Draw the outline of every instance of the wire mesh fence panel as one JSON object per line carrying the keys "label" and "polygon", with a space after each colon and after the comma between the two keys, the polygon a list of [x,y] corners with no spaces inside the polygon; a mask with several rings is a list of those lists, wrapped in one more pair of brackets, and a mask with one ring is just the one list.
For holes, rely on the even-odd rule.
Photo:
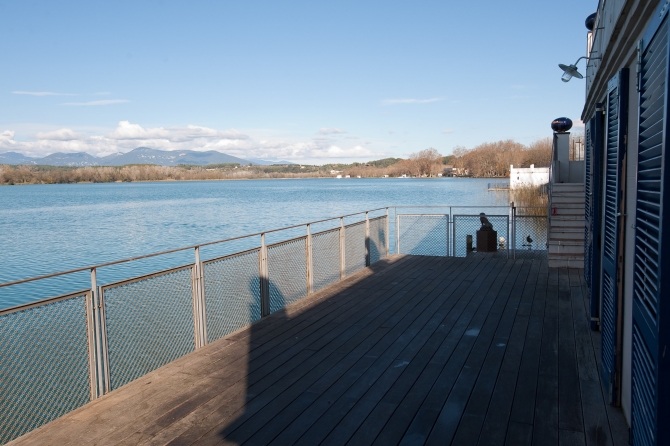
{"label": "wire mesh fence panel", "polygon": [[352,274],[366,266],[365,228],[365,221],[345,226],[345,272],[347,276]]}
{"label": "wire mesh fence panel", "polygon": [[90,384],[88,330],[86,310],[87,291],[61,299],[13,312],[0,313],[0,444],[3,444],[90,402]]}
{"label": "wire mesh fence panel", "polygon": [[[212,260],[250,250],[260,248],[261,243],[260,236],[257,235],[224,242],[202,246],[200,250],[200,256],[203,261]],[[188,253],[192,256],[192,251]]]}
{"label": "wire mesh fence panel", "polygon": [[386,224],[387,220],[386,216],[382,216],[369,221],[369,240],[370,260],[370,264],[373,264],[386,257],[386,246],[387,226]]}
{"label": "wire mesh fence panel", "polygon": [[[61,275],[45,279],[0,288],[0,310],[6,309],[33,302],[39,302],[44,300],[46,296],[59,296],[79,292],[79,290],[90,288],[90,271],[86,270],[81,272]],[[0,278],[0,282],[4,282],[4,278]],[[5,280],[9,281],[9,277]]]}
{"label": "wire mesh fence panel", "polygon": [[469,245],[471,242],[473,251],[495,253],[507,256],[509,244],[509,216],[505,215],[486,215],[486,217],[491,224],[492,228],[495,233],[490,237],[495,237],[495,242],[490,246],[483,242],[478,244],[477,233],[482,227],[482,223],[479,215],[453,215],[453,255],[456,257],[463,257],[467,256],[469,249]]}
{"label": "wire mesh fence panel", "polygon": [[313,290],[316,291],[340,280],[340,249],[339,240],[340,236],[338,228],[334,230],[319,233],[312,235],[312,260],[313,282]]}
{"label": "wire mesh fence panel", "polygon": [[118,388],[194,350],[194,329],[192,287],[192,267],[188,266],[117,284],[109,285],[103,288],[105,319],[106,323],[111,391]]}
{"label": "wire mesh fence panel", "polygon": [[514,254],[515,258],[542,258],[547,256],[547,216],[521,216],[517,215],[515,219],[515,250]]}
{"label": "wire mesh fence panel", "polygon": [[399,253],[402,254],[434,256],[447,256],[449,243],[449,215],[445,214],[398,214],[399,238]]}
{"label": "wire mesh fence panel", "polygon": [[215,260],[208,261],[203,264],[204,274],[205,304],[208,342],[212,342],[243,327],[248,325],[261,318],[260,298],[259,249],[255,249],[246,252]]}
{"label": "wire mesh fence panel", "polygon": [[305,297],[307,293],[306,258],[306,236],[291,240],[267,247],[269,281],[270,303],[270,313],[277,311],[288,305]]}

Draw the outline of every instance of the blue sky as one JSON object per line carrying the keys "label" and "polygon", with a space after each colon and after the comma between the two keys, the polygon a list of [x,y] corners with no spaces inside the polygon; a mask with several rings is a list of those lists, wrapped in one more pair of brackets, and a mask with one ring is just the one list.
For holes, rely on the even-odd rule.
{"label": "blue sky", "polygon": [[399,2],[237,1],[29,2],[0,0],[0,52],[3,62],[0,72],[0,152],[15,151],[36,157],[59,151],[86,151],[97,156],[127,151],[139,146],[167,149],[219,150],[236,156],[313,163],[360,161],[390,156],[401,157],[432,146],[447,155],[456,146],[472,147],[484,142],[510,138],[526,144],[551,134],[550,121],[566,115],[578,124],[584,97],[584,80],[561,81],[558,63],[572,63],[586,52],[585,18],[597,8],[596,0],[536,1],[427,1]]}

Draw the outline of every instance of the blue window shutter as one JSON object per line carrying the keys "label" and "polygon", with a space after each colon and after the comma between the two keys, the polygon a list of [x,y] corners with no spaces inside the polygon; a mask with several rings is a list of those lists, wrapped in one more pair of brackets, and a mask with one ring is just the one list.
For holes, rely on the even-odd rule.
{"label": "blue window shutter", "polygon": [[638,139],[637,184],[637,198],[635,208],[635,252],[633,264],[632,401],[632,437],[634,445],[670,445],[670,261],[664,261],[663,253],[670,253],[670,215],[664,211],[670,206],[670,193],[664,193],[670,186],[670,180],[665,173],[668,139],[668,58],[669,52],[667,11],[655,15],[641,42],[640,51]]}
{"label": "blue window shutter", "polygon": [[602,347],[601,375],[609,396],[609,404],[619,405],[619,389],[621,350],[621,310],[622,296],[621,275],[619,269],[621,262],[621,224],[623,212],[622,173],[622,162],[625,150],[628,116],[628,69],[622,69],[608,84],[606,107],[606,122],[607,126],[604,163],[605,169],[603,204],[604,203],[601,283],[602,289],[602,314],[601,319]]}
{"label": "blue window shutter", "polygon": [[603,191],[602,182],[602,174],[603,166],[602,161],[604,149],[605,129],[605,117],[603,112],[605,107],[603,104],[597,104],[595,116],[591,119],[592,151],[592,177],[591,182],[592,186],[591,205],[591,228],[592,232],[591,236],[592,248],[593,253],[591,257],[591,280],[589,287],[591,294],[590,298],[591,330],[598,330],[600,317],[601,275],[602,217],[602,195]]}
{"label": "blue window shutter", "polygon": [[591,170],[592,162],[592,146],[593,146],[591,129],[593,122],[593,118],[585,124],[585,151],[584,155],[585,167],[584,188],[585,186],[585,210],[584,259],[584,277],[585,283],[590,284],[591,280],[592,246],[591,206],[592,198],[592,192],[593,188],[591,182],[592,174]]}

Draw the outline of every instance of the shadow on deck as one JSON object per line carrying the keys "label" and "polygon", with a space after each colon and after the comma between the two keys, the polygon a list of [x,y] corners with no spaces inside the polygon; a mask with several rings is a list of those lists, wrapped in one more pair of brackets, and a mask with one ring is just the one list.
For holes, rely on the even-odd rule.
{"label": "shadow on deck", "polygon": [[627,445],[627,427],[620,410],[605,405],[597,365],[600,342],[599,335],[589,331],[582,270],[549,270],[544,260],[520,259],[512,260],[476,255],[465,258],[394,256],[317,293],[238,332],[198,350],[19,439],[10,444],[381,444],[520,445],[524,444]]}

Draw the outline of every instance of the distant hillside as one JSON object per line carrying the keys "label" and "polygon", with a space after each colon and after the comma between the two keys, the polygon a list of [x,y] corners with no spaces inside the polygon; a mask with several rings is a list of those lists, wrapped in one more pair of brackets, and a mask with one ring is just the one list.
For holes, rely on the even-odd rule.
{"label": "distant hillside", "polygon": [[178,151],[165,151],[144,147],[140,147],[124,154],[114,154],[100,159],[100,164],[103,165],[117,166],[133,164],[153,164],[165,166],[175,166],[181,164],[197,165],[220,164],[236,163],[241,164],[249,164],[248,160],[239,158],[216,151],[208,151],[204,152],[188,150]]}
{"label": "distant hillside", "polygon": [[25,155],[15,152],[6,152],[4,153],[0,153],[0,164],[18,165],[21,164],[32,164],[33,158],[27,157]]}
{"label": "distant hillside", "polygon": [[94,166],[100,164],[100,158],[88,154],[84,152],[76,152],[72,153],[55,153],[42,158],[32,160],[29,164],[35,164],[55,166],[68,166],[77,167]]}
{"label": "distant hillside", "polygon": [[248,161],[253,164],[256,165],[290,165],[295,163],[283,160],[271,161],[273,160],[265,160],[261,159],[249,158]]}
{"label": "distant hillside", "polygon": [[236,163],[242,165],[255,164],[262,165],[275,163],[271,161],[263,162],[251,161],[239,158],[217,151],[209,151],[203,152],[190,150],[176,151],[166,151],[144,147],[140,147],[126,153],[118,153],[103,157],[96,157],[84,152],[64,153],[55,153],[42,158],[32,158],[16,152],[0,153],[0,164],[19,165],[40,165],[80,167],[93,166],[120,166],[132,164],[152,164],[164,166],[176,166],[181,164],[194,165],[227,164]]}

